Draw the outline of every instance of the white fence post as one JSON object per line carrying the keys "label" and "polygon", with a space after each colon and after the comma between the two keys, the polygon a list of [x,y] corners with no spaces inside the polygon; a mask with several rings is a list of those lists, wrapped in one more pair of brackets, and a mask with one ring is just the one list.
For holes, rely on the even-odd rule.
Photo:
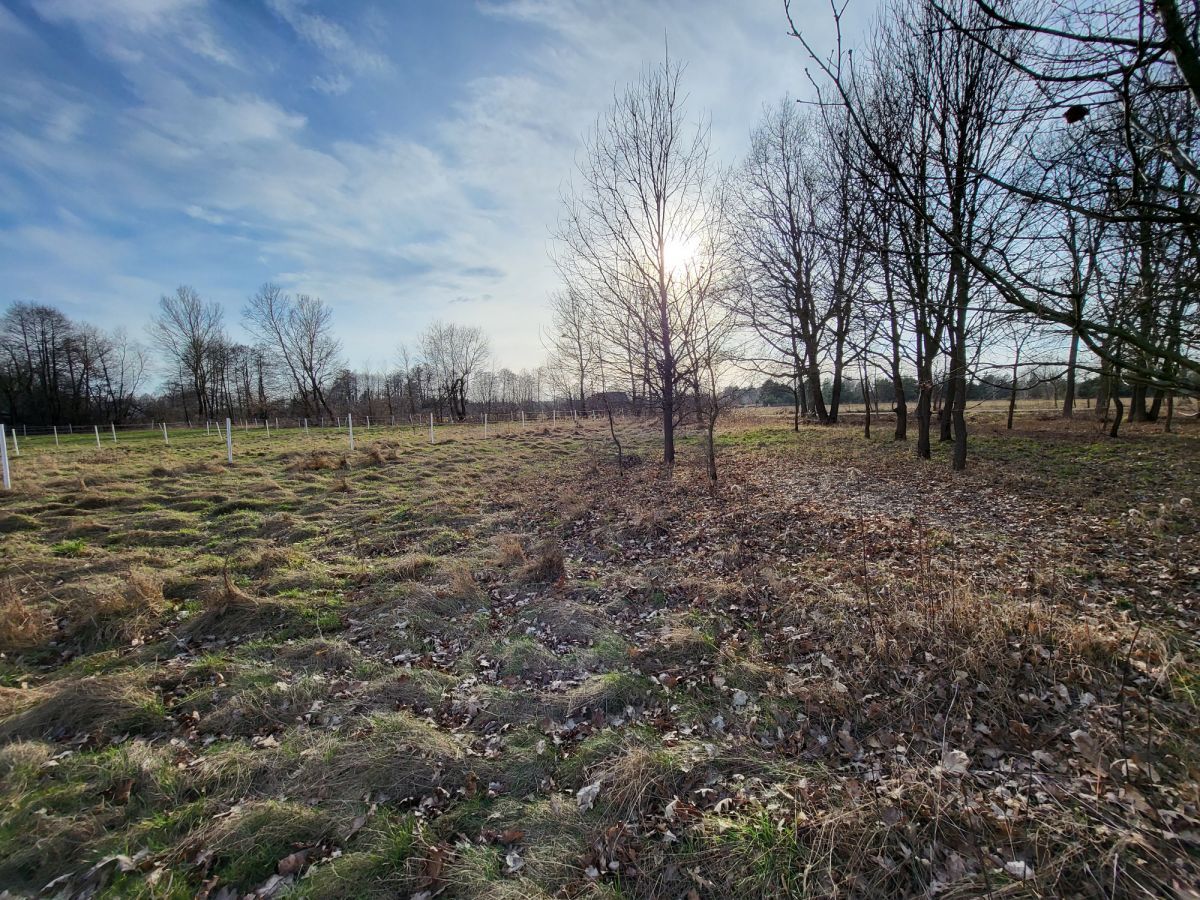
{"label": "white fence post", "polygon": [[347,419],[347,423],[349,438],[349,447],[352,452],[355,448],[353,428],[352,415],[348,413]]}
{"label": "white fence post", "polygon": [[483,423],[484,437],[486,438],[488,434],[488,418],[487,413],[483,413]]}
{"label": "white fence post", "polygon": [[165,445],[169,446],[169,440],[167,426],[165,420],[162,424],[162,429],[164,440]]}
{"label": "white fence post", "polygon": [[266,437],[269,438],[270,436],[270,429],[269,420],[265,418],[264,422]]}
{"label": "white fence post", "polygon": [[227,462],[231,464],[233,461],[232,438],[231,427],[231,419],[227,416],[226,421],[225,435],[227,454]]}
{"label": "white fence post", "polygon": [[430,441],[431,445],[435,443],[434,434],[434,418],[433,413],[430,413]]}
{"label": "white fence post", "polygon": [[60,446],[58,436],[57,427],[53,426],[54,439],[56,448]]}
{"label": "white fence post", "polygon": [[17,436],[15,426],[12,430],[12,436],[14,448],[14,455],[19,458],[20,455],[19,443]]}
{"label": "white fence post", "polygon": [[94,426],[96,444],[97,448],[101,447],[100,439],[98,429],[98,425]]}
{"label": "white fence post", "polygon": [[521,424],[524,426],[526,422],[526,417],[525,412],[523,409],[521,412]]}
{"label": "white fence post", "polygon": [[366,430],[369,434],[370,428],[370,417],[368,414],[365,418],[366,428]]}
{"label": "white fence post", "polygon": [[117,437],[115,429],[115,423],[110,422],[110,428],[113,442],[116,443],[117,441]]}
{"label": "white fence post", "polygon": [[309,435],[309,430],[308,421],[306,417],[303,421],[304,432],[306,436]]}
{"label": "white fence post", "polygon": [[7,450],[7,440],[5,434],[5,425],[0,422],[0,469],[2,469],[2,486],[5,491],[11,490],[11,479],[8,455]]}
{"label": "white fence post", "polygon": [[206,437],[210,436],[211,422],[210,420],[206,419]]}

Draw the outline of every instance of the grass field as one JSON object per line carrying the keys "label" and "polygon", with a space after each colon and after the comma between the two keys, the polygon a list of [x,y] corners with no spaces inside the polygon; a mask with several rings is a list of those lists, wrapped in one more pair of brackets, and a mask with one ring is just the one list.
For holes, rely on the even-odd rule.
{"label": "grass field", "polygon": [[343,433],[236,433],[232,467],[216,435],[132,433],[116,444],[29,438],[13,463],[14,491],[0,498],[0,886],[15,895],[133,897],[324,897],[1185,896],[1200,879],[1197,605],[1200,600],[1200,429],[1187,420],[1176,435],[1134,430],[1112,442],[1088,420],[1066,425],[1030,414],[1009,434],[985,414],[973,419],[971,471],[953,477],[943,457],[924,465],[880,429],[871,443],[850,427],[789,431],[782,411],[758,421],[736,421],[720,434],[721,487],[708,490],[692,435],[670,480],[656,464],[657,436],[646,424],[621,425],[634,467],[618,473],[601,424],[454,429],[360,433],[353,453]]}

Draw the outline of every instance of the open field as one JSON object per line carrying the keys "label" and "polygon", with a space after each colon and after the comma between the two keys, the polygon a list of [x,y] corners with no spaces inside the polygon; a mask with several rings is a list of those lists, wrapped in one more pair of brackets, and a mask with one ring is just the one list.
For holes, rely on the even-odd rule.
{"label": "open field", "polygon": [[923,466],[903,447],[849,428],[788,430],[783,410],[720,434],[721,488],[709,492],[692,436],[670,481],[655,464],[657,436],[645,423],[620,428],[636,465],[616,471],[601,423],[453,430],[364,432],[350,454],[344,433],[235,433],[236,463],[227,467],[219,438],[193,433],[60,448],[32,436],[13,461],[15,490],[1,499],[0,884],[14,895],[113,896],[483,897],[1026,896],[1185,896],[1200,879],[1198,604],[1200,600],[1200,433],[1194,421],[1103,440],[1087,417],[1069,426],[1028,415],[1013,434],[976,416],[970,471],[953,477],[942,459]]}

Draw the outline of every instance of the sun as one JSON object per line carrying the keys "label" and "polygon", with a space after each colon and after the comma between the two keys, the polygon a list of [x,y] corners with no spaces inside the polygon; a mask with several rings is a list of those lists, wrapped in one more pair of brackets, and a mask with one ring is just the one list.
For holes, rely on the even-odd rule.
{"label": "sun", "polygon": [[663,255],[666,268],[669,273],[687,267],[695,256],[697,248],[695,238],[682,239],[678,238],[669,238],[665,241]]}

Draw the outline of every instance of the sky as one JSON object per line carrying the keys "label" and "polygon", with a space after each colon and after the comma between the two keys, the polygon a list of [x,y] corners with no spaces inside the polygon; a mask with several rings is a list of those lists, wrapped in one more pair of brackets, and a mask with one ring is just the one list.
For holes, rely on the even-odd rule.
{"label": "sky", "polygon": [[[742,155],[763,105],[784,96],[811,97],[803,50],[789,31],[782,0],[200,0],[0,0],[0,306],[19,300],[53,304],[75,318],[142,337],[159,297],[185,283],[224,306],[231,333],[243,338],[238,321],[244,301],[265,281],[327,300],[350,364],[383,368],[434,319],[483,326],[499,364],[516,369],[543,362],[549,297],[558,282],[549,255],[551,234],[585,134],[618,90],[669,51],[685,64],[689,119],[710,118],[713,152],[730,165]],[[818,43],[828,47],[832,33],[828,0],[793,0],[793,18]]]}

